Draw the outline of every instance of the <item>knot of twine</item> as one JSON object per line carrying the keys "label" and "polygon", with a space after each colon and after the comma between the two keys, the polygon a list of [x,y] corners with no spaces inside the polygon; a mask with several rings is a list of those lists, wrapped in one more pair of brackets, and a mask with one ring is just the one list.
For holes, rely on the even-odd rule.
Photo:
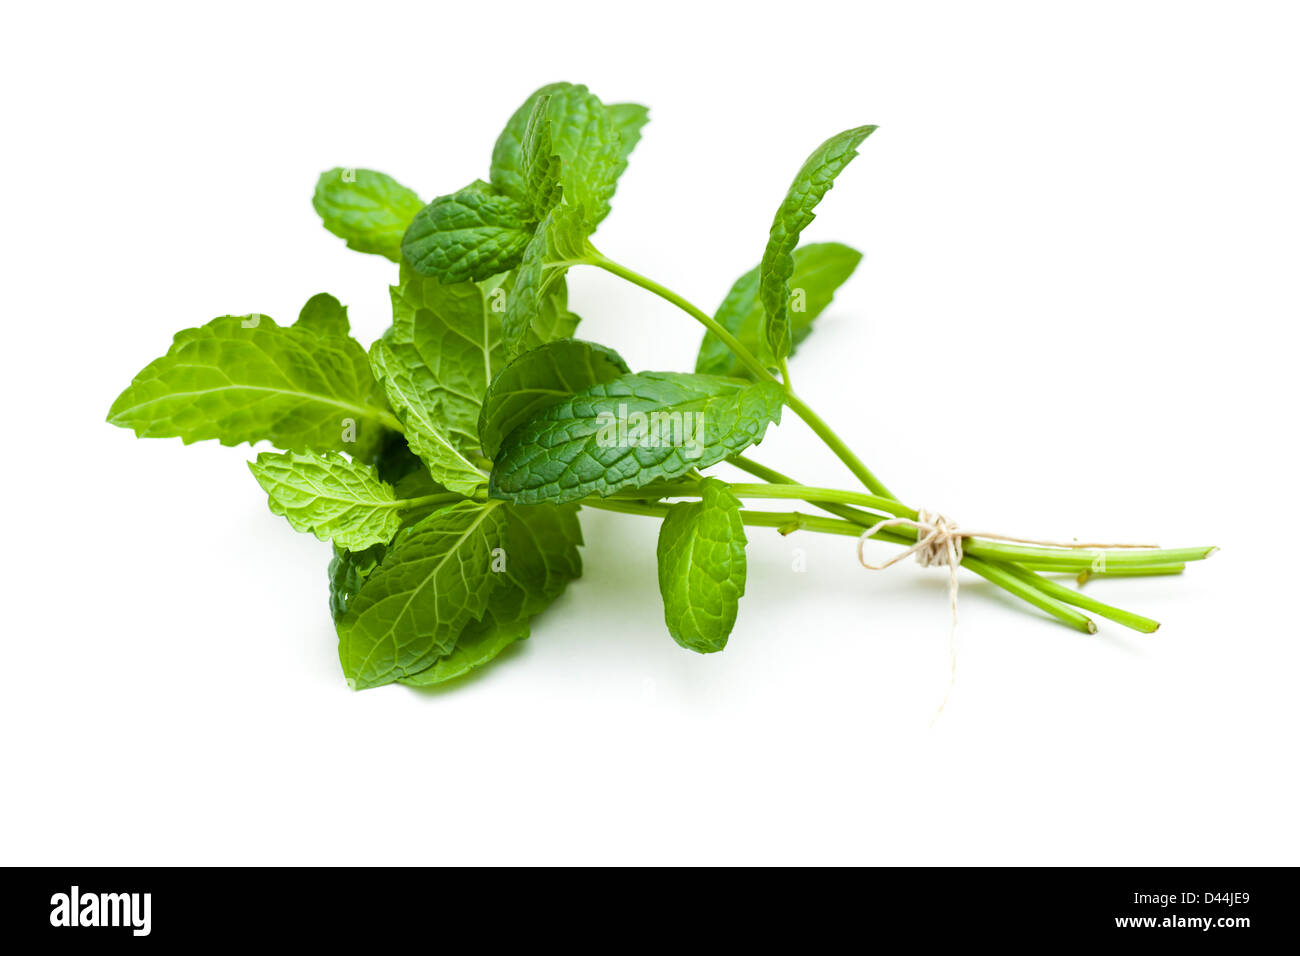
{"label": "knot of twine", "polygon": [[[960,529],[955,521],[940,514],[921,509],[916,520],[896,517],[883,520],[864,531],[858,541],[858,560],[866,568],[872,570],[883,570],[915,554],[921,567],[946,566],[954,569],[952,578],[955,582],[955,568],[963,558],[962,539],[974,534]],[[903,526],[914,528],[918,535],[917,543],[881,564],[871,564],[866,561],[863,552],[864,543],[885,528]]]}
{"label": "knot of twine", "polygon": [[[944,710],[955,683],[956,661],[956,632],[958,621],[958,596],[959,586],[957,570],[964,556],[962,539],[975,537],[1021,544],[1077,550],[1135,549],[1158,547],[1150,544],[1076,542],[1063,542],[1019,537],[987,532],[962,530],[955,521],[941,514],[920,509],[916,519],[901,517],[887,518],[866,529],[858,538],[857,553],[860,564],[868,570],[884,570],[914,555],[922,567],[945,566],[949,568],[949,595],[951,611],[951,623],[949,639],[950,681],[942,702],[931,721],[931,727]],[[863,551],[864,544],[881,531],[893,527],[913,528],[917,533],[917,543],[881,563],[873,564],[866,561]]]}

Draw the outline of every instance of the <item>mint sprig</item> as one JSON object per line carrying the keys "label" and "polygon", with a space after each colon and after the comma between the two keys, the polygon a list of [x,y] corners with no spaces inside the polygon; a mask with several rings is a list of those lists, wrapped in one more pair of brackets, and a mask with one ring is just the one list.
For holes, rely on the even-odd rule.
{"label": "mint sprig", "polygon": [[[280,326],[265,315],[224,316],[178,334],[167,352],[144,368],[111,406],[109,421],[143,436],[272,444],[249,465],[273,512],[298,530],[333,542],[328,594],[344,676],[357,689],[397,682],[424,688],[450,681],[490,662],[530,633],[533,623],[581,573],[581,506],[659,520],[658,577],[667,631],[680,646],[706,654],[724,649],[737,621],[746,580],[748,528],[857,537],[886,517],[917,519],[792,386],[787,361],[861,261],[861,254],[840,242],[800,242],[821,201],[875,127],[860,125],[829,138],[809,156],[780,202],[759,265],[735,281],[712,316],[660,283],[608,257],[592,243],[649,116],[636,104],[605,105],[584,86],[554,82],[535,91],[513,112],[491,151],[486,178],[424,204],[413,190],[376,171],[339,167],[321,175],[312,201],[326,228],[354,249],[400,262],[391,291],[392,325],[368,350],[352,338],[346,307],[325,292],[309,298],[293,326]],[[1157,622],[1082,594],[1045,575],[1171,575],[1213,548],[1081,551],[974,538],[965,542],[963,566],[1072,628],[1096,630],[1086,611],[1148,633]],[[574,338],[580,319],[568,309],[567,277],[582,265],[603,269],[673,304],[705,328],[694,372],[632,371],[613,348]],[[747,456],[788,409],[811,429],[862,487],[811,487]],[[916,529],[900,525],[879,531],[879,541],[915,543]],[[730,482],[706,471],[725,463],[759,480]]]}

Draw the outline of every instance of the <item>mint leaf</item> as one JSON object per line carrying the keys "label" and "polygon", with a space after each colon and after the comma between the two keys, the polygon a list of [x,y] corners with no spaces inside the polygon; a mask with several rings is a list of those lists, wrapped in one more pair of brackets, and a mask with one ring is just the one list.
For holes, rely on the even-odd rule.
{"label": "mint leaf", "polygon": [[[830,303],[836,290],[846,281],[861,260],[861,253],[843,244],[830,242],[801,245],[793,253],[793,271],[788,281],[790,292],[789,318],[792,336],[791,355],[812,330],[812,323]],[[764,311],[759,299],[760,269],[756,266],[736,281],[716,312],[715,319],[770,368],[778,363],[761,334]],[[752,373],[721,340],[706,331],[697,359],[695,372],[751,378]]]}
{"label": "mint leaf", "polygon": [[466,626],[451,652],[437,659],[433,665],[414,674],[400,678],[398,682],[412,687],[432,687],[466,675],[475,669],[489,663],[508,647],[517,641],[527,639],[530,633],[529,619],[522,617],[502,621],[490,608],[485,617]]}
{"label": "mint leaf", "polygon": [[611,125],[618,138],[618,164],[615,175],[616,180],[626,167],[629,156],[641,138],[641,131],[649,120],[649,110],[644,106],[632,103],[607,105],[606,109],[609,116]]}
{"label": "mint leaf", "polygon": [[406,433],[410,449],[420,457],[436,481],[459,494],[471,495],[485,476],[468,452],[462,450],[447,424],[440,419],[424,388],[432,379],[432,373],[420,361],[414,343],[397,343],[396,348],[383,338],[372,345],[371,360],[375,375],[382,381]]}
{"label": "mint leaf", "polygon": [[593,251],[587,239],[588,231],[579,211],[564,203],[553,208],[545,217],[527,246],[509,289],[503,327],[506,356],[512,358],[527,350],[557,339],[571,336],[579,321],[567,308],[567,291],[564,278],[570,266],[587,260]]}
{"label": "mint leaf", "polygon": [[[534,105],[529,125],[535,128],[544,121],[545,135],[527,134],[524,143],[524,166],[528,179],[529,197],[540,214],[550,210],[543,197],[534,192],[533,170],[554,161],[565,203],[582,210],[585,219],[593,226],[606,216],[620,170],[620,140],[601,101],[583,85],[558,84],[555,88],[539,97]],[[536,149],[545,149],[546,154],[538,155]],[[552,184],[543,178],[542,182],[549,188]]]}
{"label": "mint leaf", "polygon": [[333,540],[339,547],[355,550],[390,541],[400,527],[399,504],[391,486],[379,480],[372,467],[347,460],[337,453],[278,453],[262,452],[248,467],[268,495],[271,512],[286,518],[295,531],[311,533],[321,540]]}
{"label": "mint leaf", "polygon": [[570,581],[581,574],[581,560],[577,550],[583,542],[576,507],[540,505],[523,507],[504,505],[500,508],[506,519],[505,535],[494,546],[492,567],[498,579],[487,611],[482,619],[466,626],[452,651],[426,669],[400,681],[413,686],[430,686],[458,677],[491,660],[514,641],[528,638],[530,619],[550,605]]}
{"label": "mint leaf", "polygon": [[532,233],[530,208],[480,180],[455,193],[437,198],[416,215],[406,232],[401,245],[403,259],[420,275],[437,277],[448,283],[485,279],[514,267],[519,261]]}
{"label": "mint leaf", "polygon": [[744,594],[746,577],[746,542],[740,504],[723,481],[707,477],[701,484],[702,497],[698,502],[672,504],[660,530],[657,549],[659,586],[663,600],[666,624],[674,640],[684,647],[704,654],[723,650],[736,619],[739,599]]}
{"label": "mint leaf", "polygon": [[[388,549],[386,544],[376,544],[359,551],[349,551],[336,545],[329,567],[331,617],[337,622],[370,573],[380,564]],[[399,500],[444,493],[448,490],[433,482],[422,462],[405,448],[405,443],[400,435],[395,435],[396,442],[390,441],[383,454],[379,457],[377,470],[381,478],[391,484]],[[429,508],[403,508],[400,513],[400,526],[404,528],[416,524],[429,515]],[[414,465],[400,478],[385,478],[385,460],[391,468],[399,458],[406,469],[408,460]]]}
{"label": "mint leaf", "polygon": [[403,264],[400,286],[392,287],[393,326],[371,349],[372,365],[402,423],[411,449],[425,462],[435,480],[453,491],[469,495],[487,477],[476,462],[478,446],[477,426],[480,404],[496,363],[502,362],[499,320],[488,299],[493,293],[493,283],[444,283],[435,278],[421,276]]}
{"label": "mint leaf", "polygon": [[506,321],[509,317],[508,309],[502,323],[503,347],[509,358],[519,354],[517,347],[530,348],[538,347],[548,342],[570,337],[574,334],[581,320],[579,316],[568,309],[567,282],[563,275],[557,275],[544,284],[545,288],[536,299],[536,308],[523,332],[522,338],[512,342],[506,335],[507,330]]}
{"label": "mint leaf", "polygon": [[375,687],[418,672],[452,650],[468,622],[482,618],[497,580],[490,569],[492,544],[503,536],[506,518],[496,504],[465,501],[443,508],[400,533],[378,567],[369,574],[338,623],[340,661],[350,684],[357,689]]}
{"label": "mint leaf", "polygon": [[776,214],[760,267],[760,296],[765,314],[763,338],[771,354],[779,361],[789,355],[793,345],[791,324],[789,316],[789,281],[794,269],[793,253],[803,229],[815,218],[814,210],[839,174],[857,154],[856,149],[877,127],[861,126],[833,136],[816,149],[801,167]]}
{"label": "mint leaf", "polygon": [[545,409],[590,386],[610,381],[630,371],[618,353],[601,345],[574,339],[561,339],[525,352],[504,367],[488,388],[479,417],[478,426],[482,450],[489,459],[494,458],[506,436],[515,428],[538,415]]}
{"label": "mint leaf", "polygon": [[577,506],[540,504],[528,506],[502,505],[500,510],[505,520],[504,536],[493,545],[501,551],[494,554],[493,570],[498,580],[492,602],[492,610],[502,617],[534,616],[544,610],[562,593],[569,581],[581,576],[582,566],[579,549],[583,541]]}
{"label": "mint leaf", "polygon": [[563,162],[555,152],[551,132],[551,123],[548,113],[552,93],[546,93],[539,96],[534,104],[526,125],[522,148],[522,168],[526,199],[529,205],[533,220],[540,221],[562,198],[561,168]]}
{"label": "mint leaf", "polygon": [[[579,226],[582,241],[606,214],[619,176],[647,118],[646,111],[631,104],[620,105],[613,114],[585,87],[560,82],[538,90],[514,113],[494,147],[490,183],[478,181],[455,194],[438,198],[415,217],[402,242],[403,255],[420,274],[436,276],[450,282],[484,279],[517,266],[532,235],[548,231],[544,221],[563,199]],[[543,242],[564,244],[564,235]]]}
{"label": "mint leaf", "polygon": [[490,171],[490,180],[502,193],[522,203],[529,203],[523,159],[523,145],[528,123],[537,99],[566,85],[559,82],[544,86],[530,95],[512,115],[494,145]]}
{"label": "mint leaf", "polygon": [[382,255],[394,261],[400,261],[402,236],[414,217],[424,205],[416,193],[382,173],[364,169],[336,168],[320,174],[312,203],[328,231],[346,240],[348,246],[357,251]]}
{"label": "mint leaf", "polygon": [[769,422],[779,422],[784,392],[777,382],[750,383],[722,377],[660,372],[625,375],[590,388],[551,407],[507,436],[496,458],[489,487],[491,496],[519,503],[575,501],[589,494],[608,495],[618,490],[680,476],[733,455],[761,440]]}
{"label": "mint leaf", "polygon": [[350,326],[346,308],[333,296],[327,293],[319,293],[308,300],[301,310],[293,327],[310,331],[318,335],[326,336],[333,335],[346,336],[350,334]]}
{"label": "mint leaf", "polygon": [[[537,90],[513,113],[496,142],[493,149],[490,180],[501,192],[513,199],[530,204],[524,160],[524,143],[530,117],[538,100],[551,95],[573,89],[572,83],[551,83]],[[648,119],[648,110],[643,106],[628,103],[607,105],[605,109],[615,145],[609,176],[615,181],[626,166],[628,157],[640,139],[641,131]],[[544,152],[554,156],[554,151],[548,148]],[[550,138],[549,122],[545,135]],[[550,206],[546,204],[542,215]]]}
{"label": "mint leaf", "polygon": [[363,461],[373,454],[389,429],[400,430],[400,424],[377,395],[365,352],[355,340],[341,336],[322,337],[310,328],[281,328],[265,315],[219,317],[203,326],[179,332],[167,354],[146,366],[113,404],[108,417],[109,423],[134,430],[139,437],[180,437],[185,443],[216,438],[226,446],[267,440],[284,450],[342,450]]}
{"label": "mint leaf", "polygon": [[332,559],[328,567],[330,594],[329,603],[331,615],[336,624],[344,615],[348,606],[366,580],[382,560],[387,550],[385,544],[377,544],[360,551],[351,551],[335,546]]}

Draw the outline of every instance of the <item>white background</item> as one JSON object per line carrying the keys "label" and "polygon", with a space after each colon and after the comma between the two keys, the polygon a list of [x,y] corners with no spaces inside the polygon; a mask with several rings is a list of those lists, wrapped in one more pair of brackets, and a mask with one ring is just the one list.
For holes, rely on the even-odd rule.
{"label": "white background", "polygon": [[[0,694],[0,863],[839,863],[1296,864],[1297,567],[1293,512],[1300,143],[1296,9],[1284,4],[783,4],[219,4],[206,14],[176,7],[29,6],[7,12],[2,54],[5,392],[3,690]],[[750,533],[748,593],[727,652],[703,658],[678,648],[664,630],[655,580],[653,521],[599,513],[585,518],[587,574],[536,624],[533,638],[477,677],[443,693],[345,687],[326,604],[327,547],[270,515],[238,449],[138,439],[103,422],[112,397],[181,330],[222,314],[262,311],[288,322],[309,295],[327,289],[349,304],[356,335],[367,343],[385,328],[391,263],[351,252],[321,228],[309,202],[317,173],[335,165],[381,168],[430,198],[484,174],[495,133],[531,89],[555,79],[585,82],[607,101],[644,101],[653,114],[596,244],[711,310],[735,277],[758,262],[773,211],[805,154],[834,131],[880,123],[804,237],[855,244],[866,258],[793,363],[794,383],[905,500],[1012,533],[1221,545],[1222,553],[1179,578],[1093,582],[1091,592],[1165,622],[1151,637],[1104,622],[1094,638],[1076,634],[964,574],[956,690],[940,722],[927,726],[948,682],[946,573],[908,565],[873,574],[856,566],[852,540]],[[584,336],[618,347],[634,368],[690,368],[701,330],[662,301],[588,269],[569,279]],[[792,415],[754,454],[811,482],[852,488],[851,478]],[[808,572],[792,572],[793,548],[805,549]]]}

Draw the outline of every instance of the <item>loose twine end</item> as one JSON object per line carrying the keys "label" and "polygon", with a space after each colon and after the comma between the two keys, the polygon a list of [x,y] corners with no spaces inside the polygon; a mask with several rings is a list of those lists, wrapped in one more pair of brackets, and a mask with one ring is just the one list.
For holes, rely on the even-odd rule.
{"label": "loose twine end", "polygon": [[[988,532],[964,530],[953,520],[941,514],[920,509],[916,519],[901,517],[887,518],[866,529],[858,538],[857,551],[859,563],[868,570],[884,570],[914,555],[922,567],[946,566],[949,570],[949,594],[951,613],[951,624],[949,638],[950,680],[943,699],[930,722],[932,728],[946,706],[955,685],[956,665],[956,636],[958,621],[958,599],[959,585],[957,571],[964,557],[963,540],[974,537],[1020,544],[1078,550],[1134,549],[1153,548],[1157,545],[1122,543],[1064,542],[1018,537]],[[881,531],[893,527],[906,527],[917,531],[917,542],[882,563],[874,564],[866,561],[863,548],[866,542]]]}

